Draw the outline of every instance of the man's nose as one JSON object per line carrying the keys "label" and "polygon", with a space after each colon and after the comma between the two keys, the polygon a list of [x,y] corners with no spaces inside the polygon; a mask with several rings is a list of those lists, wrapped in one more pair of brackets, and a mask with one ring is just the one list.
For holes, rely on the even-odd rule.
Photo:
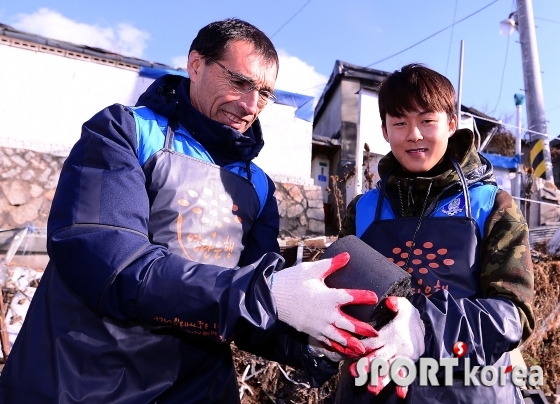
{"label": "man's nose", "polygon": [[411,125],[409,130],[408,133],[407,140],[409,141],[416,142],[423,139],[423,137],[418,127],[414,125]]}
{"label": "man's nose", "polygon": [[244,110],[248,115],[255,115],[258,111],[258,105],[259,95],[258,91],[255,89],[247,93],[242,95],[239,100],[239,104]]}

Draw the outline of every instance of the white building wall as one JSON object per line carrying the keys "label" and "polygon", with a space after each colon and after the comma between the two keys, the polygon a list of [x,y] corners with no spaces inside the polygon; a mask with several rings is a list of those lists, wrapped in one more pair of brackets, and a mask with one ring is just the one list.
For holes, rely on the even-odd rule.
{"label": "white building wall", "polygon": [[4,44],[0,44],[0,123],[0,146],[13,147],[22,147],[45,152],[59,151],[63,155],[79,138],[82,124],[103,108],[116,103],[133,106],[139,96],[154,80],[140,77],[137,71],[61,56],[56,54],[30,50]]}
{"label": "white building wall", "polygon": [[390,150],[390,146],[383,136],[382,128],[381,127],[382,123],[379,114],[378,98],[377,93],[372,91],[363,89],[360,93],[359,112],[359,125],[360,141],[359,150],[364,151],[364,143],[368,143],[371,153],[383,155],[387,154]]}
{"label": "white building wall", "polygon": [[[377,167],[380,158],[390,151],[390,146],[383,136],[381,119],[379,115],[378,100],[377,93],[366,89],[362,89],[359,94],[358,109],[358,133],[356,145],[357,166],[358,168],[357,178],[353,178],[346,182],[346,206],[350,203],[355,195],[363,193],[370,189],[370,182],[374,187],[379,178]],[[374,174],[373,178],[368,182],[364,174],[364,157],[366,143],[368,144],[370,152],[369,159],[365,161],[369,166],[369,171]]]}
{"label": "white building wall", "polygon": [[[140,95],[155,80],[148,78],[140,77],[138,70],[127,69],[64,56],[54,51],[49,53],[15,46],[0,42],[0,147],[18,147],[65,156],[80,136],[82,124],[102,109],[115,103],[134,105]],[[311,177],[311,148],[312,124],[295,116],[295,107],[277,104],[271,104],[261,113],[260,118],[264,134],[265,146],[255,162],[277,181],[308,185],[313,184]]]}
{"label": "white building wall", "polygon": [[311,176],[311,154],[312,132],[312,123],[296,117],[295,112],[295,107],[277,104],[273,104],[264,109],[259,116],[262,127],[265,145],[259,155],[254,161],[275,181],[306,185],[314,185]]}

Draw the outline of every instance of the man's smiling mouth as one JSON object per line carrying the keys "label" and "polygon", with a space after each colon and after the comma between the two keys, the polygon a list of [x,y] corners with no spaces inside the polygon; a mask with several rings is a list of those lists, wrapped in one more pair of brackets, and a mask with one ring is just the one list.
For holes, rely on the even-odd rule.
{"label": "man's smiling mouth", "polygon": [[243,119],[241,119],[234,115],[226,111],[223,111],[224,114],[227,118],[236,123],[241,124],[245,122]]}

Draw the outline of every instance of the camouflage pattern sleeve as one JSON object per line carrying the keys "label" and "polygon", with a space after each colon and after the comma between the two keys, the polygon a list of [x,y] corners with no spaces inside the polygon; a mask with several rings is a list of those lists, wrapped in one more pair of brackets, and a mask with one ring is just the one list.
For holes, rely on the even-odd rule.
{"label": "camouflage pattern sleeve", "polygon": [[356,235],[356,204],[363,194],[358,194],[348,205],[346,211],[346,215],[342,222],[341,228],[337,237],[341,238],[350,235]]}
{"label": "camouflage pattern sleeve", "polygon": [[526,340],[534,330],[535,322],[532,307],[534,292],[534,281],[533,266],[531,261],[528,226],[518,206],[513,199],[507,192],[499,190],[493,208],[487,221],[481,253],[481,272],[480,285],[484,297],[505,297],[514,303],[518,309],[523,330],[522,341]]}

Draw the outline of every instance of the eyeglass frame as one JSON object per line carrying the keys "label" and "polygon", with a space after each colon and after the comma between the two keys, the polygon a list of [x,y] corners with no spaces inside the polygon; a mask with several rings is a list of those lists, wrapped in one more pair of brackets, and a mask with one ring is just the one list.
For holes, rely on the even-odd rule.
{"label": "eyeglass frame", "polygon": [[[227,71],[230,76],[228,80],[228,85],[235,91],[241,94],[247,94],[254,90],[257,90],[259,97],[264,96],[266,97],[264,106],[269,102],[275,103],[278,99],[274,92],[270,92],[266,90],[259,90],[251,80],[241,75],[230,70],[225,66],[221,63],[209,56],[203,56],[207,58],[222,68]],[[235,78],[250,84],[250,88],[245,92],[242,91],[234,86],[230,81]],[[268,96],[267,96],[261,92],[267,92]]]}

